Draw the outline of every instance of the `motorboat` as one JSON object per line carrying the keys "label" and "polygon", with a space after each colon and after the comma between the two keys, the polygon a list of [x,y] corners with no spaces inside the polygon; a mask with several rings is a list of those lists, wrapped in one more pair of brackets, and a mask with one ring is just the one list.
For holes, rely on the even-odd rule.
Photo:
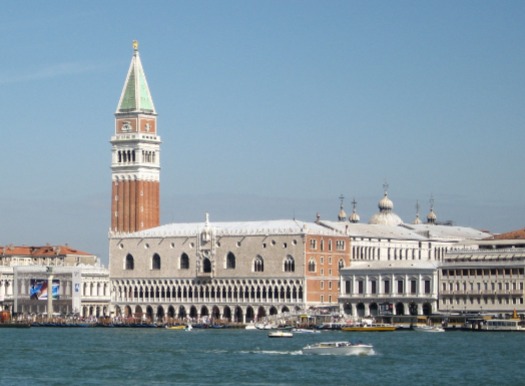
{"label": "motorboat", "polygon": [[486,323],[481,326],[481,330],[488,331],[516,331],[525,332],[525,329],[521,323],[520,319],[491,319],[486,321]]}
{"label": "motorboat", "polygon": [[308,334],[319,333],[321,332],[318,330],[310,329],[298,328],[294,328],[291,331],[294,333]]}
{"label": "motorboat", "polygon": [[288,331],[278,330],[276,331],[270,332],[268,335],[269,338],[291,338],[293,337],[293,333]]}
{"label": "motorboat", "polygon": [[187,327],[184,325],[169,325],[171,326],[166,326],[166,329],[173,330],[183,330]]}
{"label": "motorboat", "polygon": [[357,343],[353,343],[349,341],[336,341],[332,342],[322,342],[309,345],[303,348],[303,354],[338,355],[369,355],[373,353],[373,346],[370,344]]}
{"label": "motorboat", "polygon": [[342,331],[353,332],[382,332],[394,331],[398,328],[391,324],[378,324],[374,323],[372,324],[358,324],[346,325],[340,328]]}
{"label": "motorboat", "polygon": [[429,332],[433,333],[438,332],[445,332],[445,329],[439,326],[427,325],[417,325],[413,327],[414,331],[421,332]]}
{"label": "motorboat", "polygon": [[178,330],[182,331],[182,330],[186,331],[190,331],[194,328],[191,325],[191,324],[186,325],[188,326],[184,325],[176,325],[166,326],[166,329],[173,330]]}

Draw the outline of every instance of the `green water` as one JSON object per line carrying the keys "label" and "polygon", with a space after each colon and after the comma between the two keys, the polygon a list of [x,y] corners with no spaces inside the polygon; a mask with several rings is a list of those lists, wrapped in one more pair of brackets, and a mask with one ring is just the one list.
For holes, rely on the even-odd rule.
{"label": "green water", "polygon": [[[400,332],[368,333],[324,332],[317,334],[296,334],[292,339],[269,339],[264,331],[196,329],[190,332],[161,329],[77,328],[33,328],[27,329],[0,329],[0,341],[2,345],[0,381],[1,385],[97,385],[101,384],[120,385],[310,385],[376,385],[383,384],[406,385],[514,385],[525,384],[525,333],[448,332],[435,334],[406,331]],[[303,355],[301,348],[310,343],[331,340],[360,340],[374,345],[375,354],[371,356],[325,356]]]}

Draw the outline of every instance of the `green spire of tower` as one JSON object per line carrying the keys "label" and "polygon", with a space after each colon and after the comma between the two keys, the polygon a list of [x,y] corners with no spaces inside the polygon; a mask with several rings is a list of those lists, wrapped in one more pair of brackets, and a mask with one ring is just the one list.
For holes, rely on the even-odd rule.
{"label": "green spire of tower", "polygon": [[138,42],[134,40],[133,45],[134,53],[126,79],[124,87],[121,95],[116,113],[142,112],[143,113],[156,114],[155,108],[153,102],[149,89],[138,51]]}

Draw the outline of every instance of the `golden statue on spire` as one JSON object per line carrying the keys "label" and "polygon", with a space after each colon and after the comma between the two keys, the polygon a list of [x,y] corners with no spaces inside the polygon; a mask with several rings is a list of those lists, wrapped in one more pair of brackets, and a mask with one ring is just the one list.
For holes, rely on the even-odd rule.
{"label": "golden statue on spire", "polygon": [[138,51],[138,42],[137,40],[133,40],[133,47],[134,51]]}

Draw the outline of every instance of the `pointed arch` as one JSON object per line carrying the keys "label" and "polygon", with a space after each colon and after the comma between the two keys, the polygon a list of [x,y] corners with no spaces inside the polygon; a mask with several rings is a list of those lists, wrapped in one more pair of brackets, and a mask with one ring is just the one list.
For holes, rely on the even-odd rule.
{"label": "pointed arch", "polygon": [[259,255],[254,259],[253,270],[255,272],[264,272],[264,258],[263,260],[262,256]]}
{"label": "pointed arch", "polygon": [[226,257],[226,269],[235,269],[236,265],[236,259],[235,255],[231,252],[229,252]]}
{"label": "pointed arch", "polygon": [[186,253],[182,253],[181,257],[180,255],[180,260],[179,265],[181,270],[190,268],[190,263],[188,255]]}
{"label": "pointed arch", "polygon": [[294,258],[290,255],[289,255],[285,258],[284,263],[284,272],[295,272],[295,263]]}
{"label": "pointed arch", "polygon": [[155,253],[152,258],[152,264],[151,266],[152,270],[160,270],[161,268],[161,260],[160,256],[156,253]]}
{"label": "pointed arch", "polygon": [[132,255],[131,254],[127,254],[125,260],[125,270],[134,270],[134,259]]}

